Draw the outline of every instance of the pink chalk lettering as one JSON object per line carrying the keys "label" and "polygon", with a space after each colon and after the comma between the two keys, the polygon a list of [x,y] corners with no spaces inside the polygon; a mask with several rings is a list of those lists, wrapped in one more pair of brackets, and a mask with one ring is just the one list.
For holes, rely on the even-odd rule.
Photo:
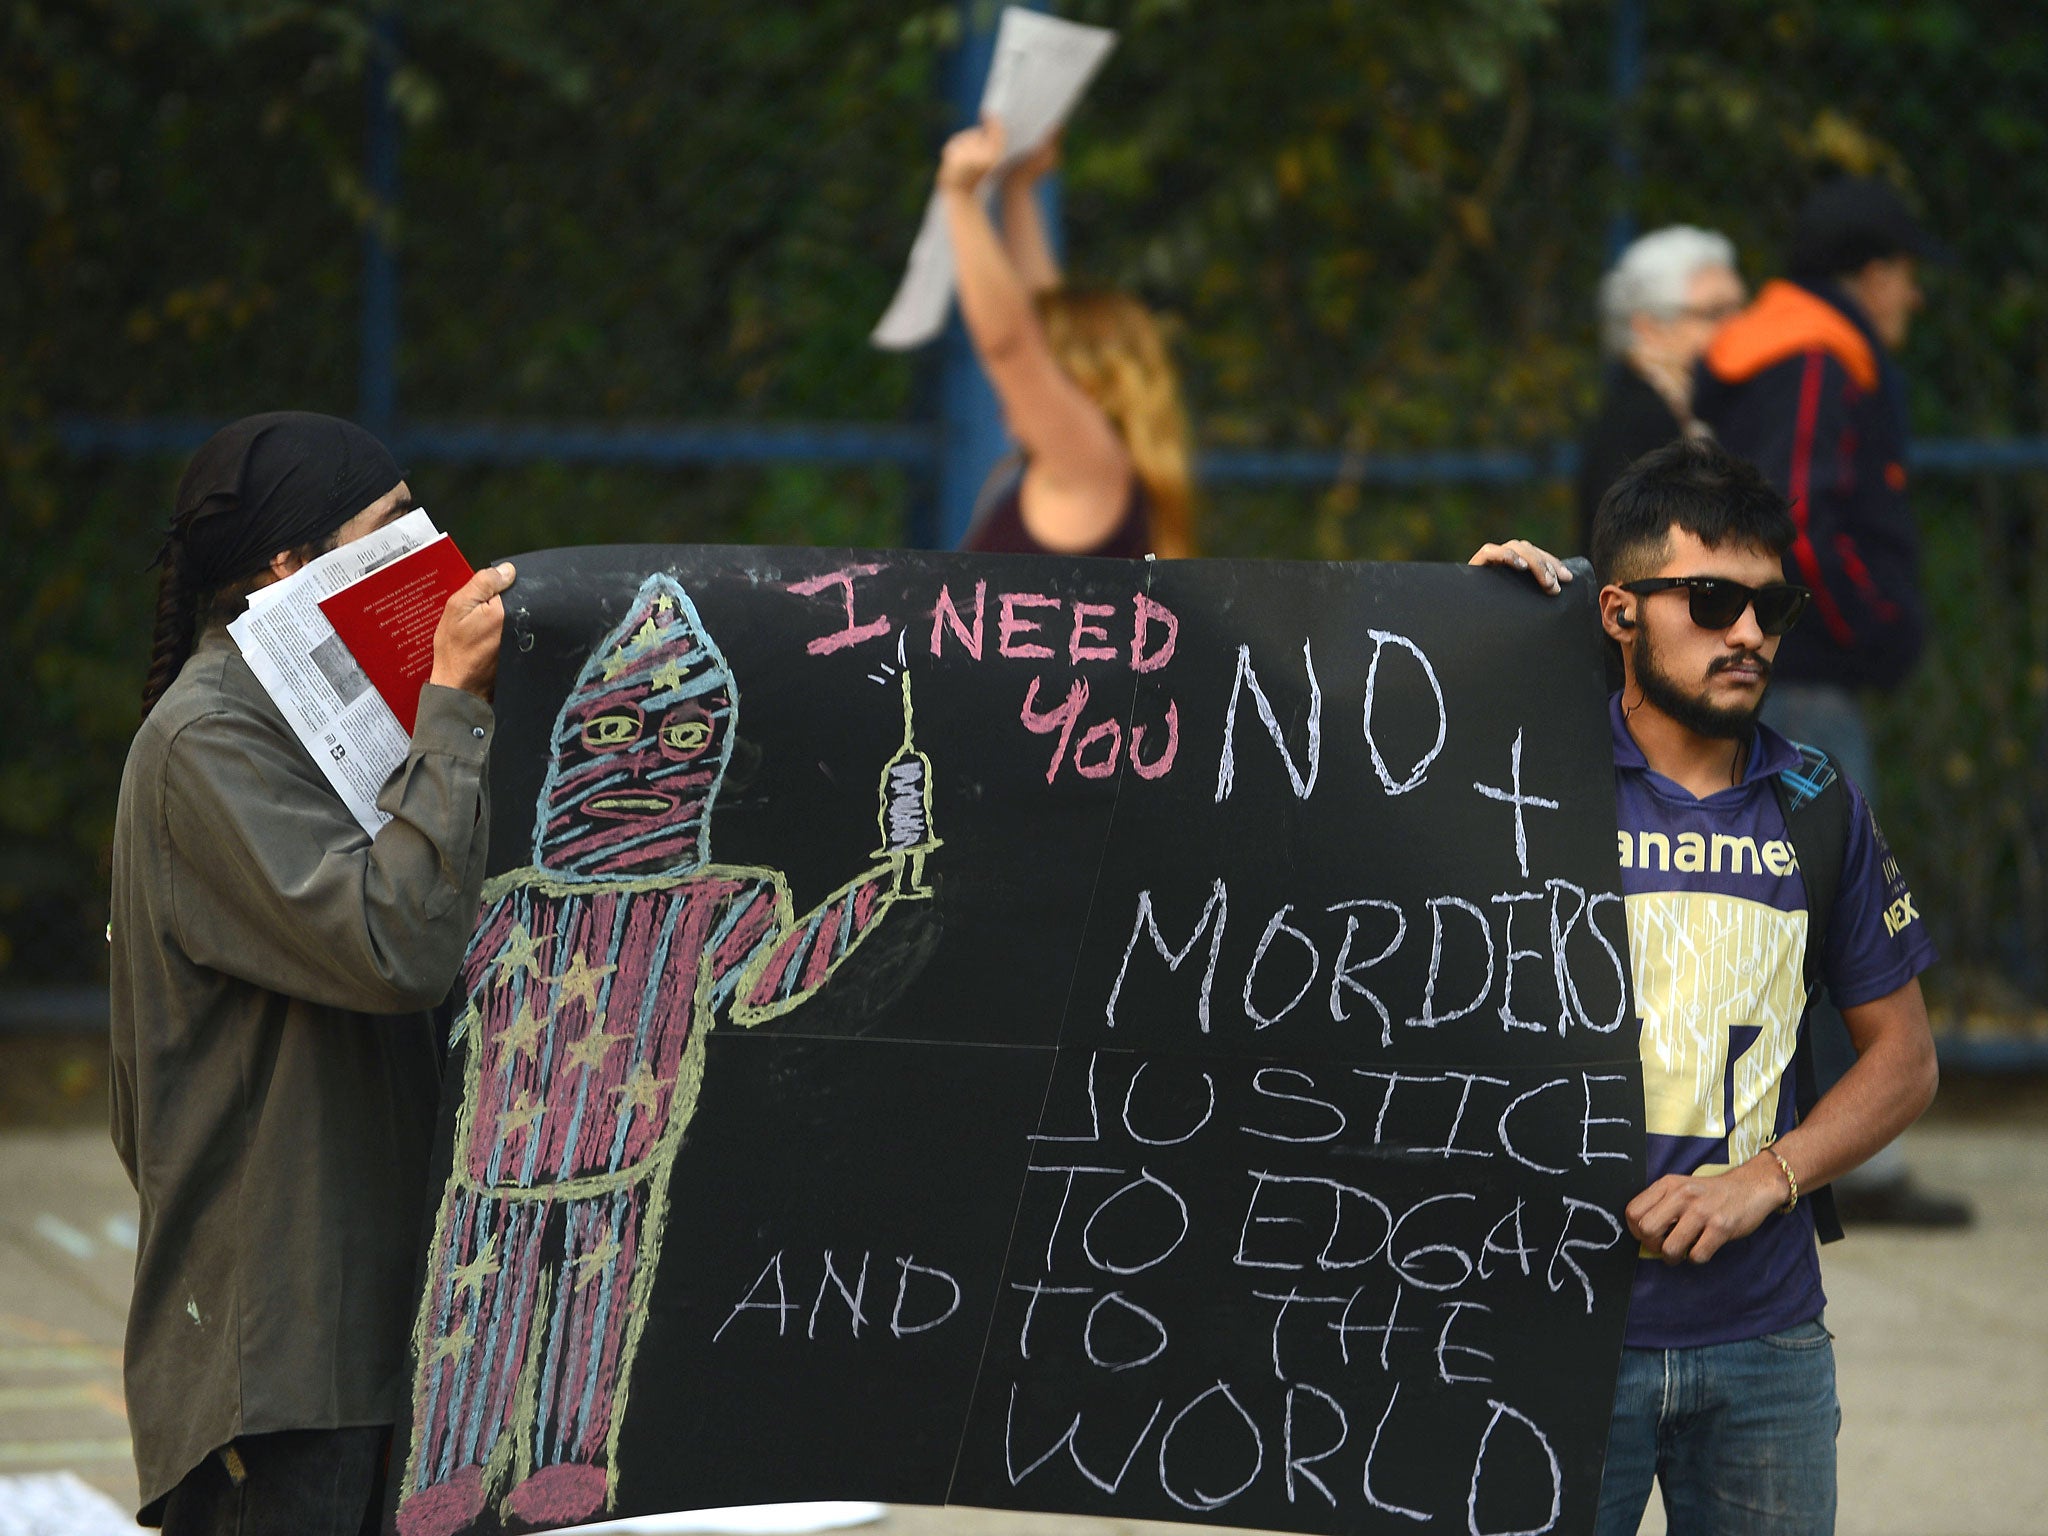
{"label": "pink chalk lettering", "polygon": [[864,624],[855,623],[854,578],[877,573],[882,568],[877,564],[860,564],[791,584],[788,589],[793,594],[803,596],[817,595],[836,585],[842,590],[846,628],[814,639],[805,647],[810,655],[826,655],[887,634],[891,626],[886,615]]}
{"label": "pink chalk lettering", "polygon": [[[1081,738],[1074,751],[1074,767],[1083,778],[1098,779],[1109,777],[1115,771],[1120,753],[1122,732],[1118,721],[1111,719],[1090,728]],[[1107,741],[1107,752],[1101,761],[1094,763],[1086,762],[1086,754],[1095,743]]]}
{"label": "pink chalk lettering", "polygon": [[943,628],[950,627],[957,639],[975,661],[981,660],[983,652],[985,607],[987,584],[985,580],[975,584],[972,629],[964,623],[947,587],[943,585],[938,601],[934,608],[929,650],[932,656],[940,657]]}
{"label": "pink chalk lettering", "polygon": [[1108,640],[1108,631],[1102,627],[1088,622],[1089,615],[1110,616],[1115,610],[1109,605],[1075,602],[1073,606],[1073,628],[1069,647],[1071,660],[1075,663],[1092,660],[1114,660],[1118,657],[1117,647],[1087,644],[1090,639]]}
{"label": "pink chalk lettering", "polygon": [[1178,730],[1177,704],[1169,700],[1165,720],[1167,740],[1164,748],[1156,760],[1146,763],[1140,755],[1145,738],[1146,727],[1134,723],[1131,730],[1128,756],[1131,767],[1141,778],[1148,780],[1160,778],[1170,771],[1177,753],[1179,737]]}
{"label": "pink chalk lettering", "polygon": [[1039,631],[1042,627],[1039,621],[1021,617],[1015,610],[1023,608],[1056,608],[1062,605],[1058,599],[1043,594],[1021,593],[1005,593],[1001,600],[1001,615],[999,623],[999,652],[1003,657],[1049,659],[1055,654],[1049,647],[1028,641],[1017,641],[1015,637]]}
{"label": "pink chalk lettering", "polygon": [[[1172,611],[1142,593],[1134,595],[1135,624],[1131,646],[1131,664],[1134,672],[1145,673],[1164,667],[1174,654],[1179,626],[1178,618]],[[1163,641],[1148,653],[1146,649],[1149,627],[1155,621],[1166,629]]]}
{"label": "pink chalk lettering", "polygon": [[1040,712],[1034,707],[1041,679],[1034,676],[1028,686],[1020,715],[1021,723],[1034,734],[1049,734],[1058,730],[1059,739],[1050,761],[1046,778],[1048,783],[1053,782],[1066,755],[1075,725],[1090,696],[1087,680],[1076,678],[1070,685],[1065,701],[1056,709]]}

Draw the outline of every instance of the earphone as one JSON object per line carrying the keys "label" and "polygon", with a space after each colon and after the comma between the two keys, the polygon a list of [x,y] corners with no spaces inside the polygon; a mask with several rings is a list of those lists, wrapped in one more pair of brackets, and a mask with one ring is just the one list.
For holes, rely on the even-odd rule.
{"label": "earphone", "polygon": [[1626,629],[1632,629],[1636,627],[1633,618],[1626,614],[1617,614],[1614,621],[1617,628]]}

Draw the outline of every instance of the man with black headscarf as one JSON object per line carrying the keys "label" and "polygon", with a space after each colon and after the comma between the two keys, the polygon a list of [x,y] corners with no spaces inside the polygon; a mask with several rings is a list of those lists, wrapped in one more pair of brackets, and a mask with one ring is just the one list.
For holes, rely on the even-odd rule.
{"label": "man with black headscarf", "polygon": [[391,821],[367,836],[298,741],[225,632],[249,592],[404,513],[411,495],[387,449],[358,426],[312,413],[276,413],[239,420],[202,446],[182,479],[165,548],[155,650],[139,730],[124,771],[115,835],[110,943],[114,1140],[140,1196],[139,1242],[124,1378],[146,1523],[174,1532],[355,1536],[375,1529],[389,1428],[404,1406],[406,1335],[438,1086],[430,1012],[454,980],[477,913],[489,829],[484,764],[492,733],[491,692],[511,566],[486,567],[447,603],[408,756],[378,797]]}

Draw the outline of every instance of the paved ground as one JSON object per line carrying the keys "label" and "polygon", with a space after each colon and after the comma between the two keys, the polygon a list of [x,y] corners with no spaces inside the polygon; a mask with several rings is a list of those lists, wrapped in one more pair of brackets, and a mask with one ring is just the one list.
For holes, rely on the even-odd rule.
{"label": "paved ground", "polygon": [[[2041,1297],[2048,1266],[2048,1084],[1954,1084],[1936,1115],[1913,1134],[1914,1162],[1927,1180],[1971,1195],[1983,1213],[1977,1228],[1959,1237],[1858,1232],[1825,1256],[1845,1418],[1841,1441],[1843,1536],[2039,1536],[2048,1530],[2048,1310]],[[133,1244],[133,1196],[99,1126],[89,1071],[70,1111],[0,1131],[0,1476],[69,1469],[131,1508],[134,1493],[117,1365]],[[1182,1529],[1119,1522],[903,1508],[867,1529],[877,1536],[1120,1536]],[[1645,1532],[1663,1529],[1654,1513]]]}

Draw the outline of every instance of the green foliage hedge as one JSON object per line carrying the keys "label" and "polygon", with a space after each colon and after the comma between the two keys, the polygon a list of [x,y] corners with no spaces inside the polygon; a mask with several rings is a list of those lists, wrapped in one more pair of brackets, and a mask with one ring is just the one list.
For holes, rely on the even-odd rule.
{"label": "green foliage hedge", "polygon": [[[62,412],[221,418],[287,404],[350,414],[356,398],[358,288],[365,221],[383,220],[401,255],[400,410],[415,417],[524,421],[910,419],[921,395],[919,365],[864,344],[895,282],[945,122],[942,56],[962,24],[958,6],[419,0],[405,6],[391,100],[406,124],[399,206],[376,209],[362,177],[366,65],[378,37],[368,7],[311,0],[16,0],[0,23],[0,488],[13,549],[0,580],[13,663],[0,673],[9,731],[0,764],[0,986],[94,974],[112,801],[146,652],[151,557],[178,464],[74,460],[57,451],[48,424]],[[1296,0],[1237,7],[1182,0],[1078,0],[1062,9],[1125,34],[1068,142],[1065,205],[1078,271],[1138,288],[1169,317],[1202,440],[1216,446],[1344,448],[1358,466],[1393,450],[1542,444],[1570,435],[1598,387],[1591,302],[1618,198],[1646,225],[1680,218],[1730,232],[1753,279],[1773,272],[1792,209],[1815,177],[1837,166],[1894,176],[1956,251],[1906,354],[1921,435],[2041,435],[2048,374],[2048,35],[2017,11],[1944,0],[1725,0],[1715,7],[1650,5],[1643,89],[1619,112],[1610,90],[1613,5],[1585,0]],[[1968,999],[2011,1003],[2010,982],[2039,990],[2048,724],[2040,476],[1920,479],[1939,638],[1914,684],[1881,706],[1887,822]],[[897,470],[474,468],[410,465],[416,493],[473,554],[602,539],[900,542],[915,484]],[[1347,478],[1309,489],[1212,488],[1204,512],[1214,554],[1455,559],[1488,536],[1568,537],[1563,488],[1383,490]],[[1641,167],[1624,189],[1612,161],[1618,131]]]}

